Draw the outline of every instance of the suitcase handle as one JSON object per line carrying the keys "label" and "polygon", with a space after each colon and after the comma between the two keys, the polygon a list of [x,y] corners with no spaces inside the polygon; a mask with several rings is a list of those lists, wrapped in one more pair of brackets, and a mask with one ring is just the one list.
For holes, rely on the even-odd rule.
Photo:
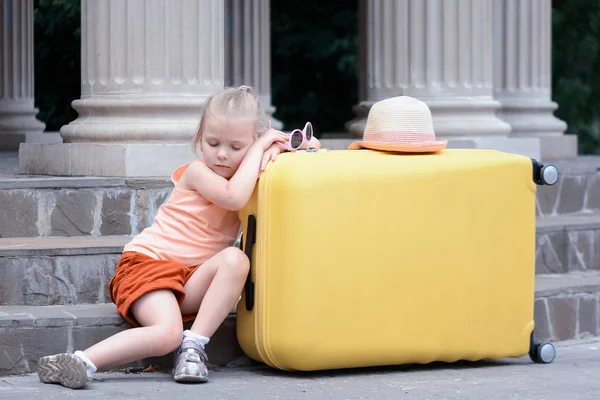
{"label": "suitcase handle", "polygon": [[535,159],[531,158],[533,166],[533,181],[538,185],[549,185],[551,186],[557,183],[559,176],[559,172],[556,166],[551,164],[545,165]]}
{"label": "suitcase handle", "polygon": [[[254,305],[254,284],[251,279],[252,263],[252,253],[253,247],[256,241],[256,217],[253,215],[249,215],[248,219],[246,237],[246,243],[245,241],[244,251],[249,260],[250,268],[246,279],[245,288],[245,304],[246,310],[251,311]],[[243,242],[243,236],[242,239]]]}

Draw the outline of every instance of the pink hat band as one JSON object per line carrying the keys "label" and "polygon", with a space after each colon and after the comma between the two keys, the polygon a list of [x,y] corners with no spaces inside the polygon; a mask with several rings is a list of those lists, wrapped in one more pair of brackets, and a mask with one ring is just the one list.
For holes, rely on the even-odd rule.
{"label": "pink hat band", "polygon": [[365,133],[363,137],[363,141],[392,143],[403,144],[418,144],[432,142],[436,141],[435,135],[432,133],[421,133],[407,132],[389,131],[387,132]]}

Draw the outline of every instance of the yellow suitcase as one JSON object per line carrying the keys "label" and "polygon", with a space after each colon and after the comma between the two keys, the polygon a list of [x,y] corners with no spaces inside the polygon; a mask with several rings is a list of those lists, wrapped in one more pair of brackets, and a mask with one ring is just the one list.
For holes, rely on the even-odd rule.
{"label": "yellow suitcase", "polygon": [[365,150],[303,151],[281,154],[263,173],[249,202],[239,213],[243,224],[242,248],[251,259],[251,270],[237,310],[237,337],[242,349],[250,358],[278,369],[304,371],[405,364],[519,357],[529,354],[533,361],[545,363],[553,361],[556,352],[551,344],[533,342],[533,320],[535,257],[535,184],[555,184],[559,171],[524,156],[495,151],[454,149],[431,155],[402,155]]}

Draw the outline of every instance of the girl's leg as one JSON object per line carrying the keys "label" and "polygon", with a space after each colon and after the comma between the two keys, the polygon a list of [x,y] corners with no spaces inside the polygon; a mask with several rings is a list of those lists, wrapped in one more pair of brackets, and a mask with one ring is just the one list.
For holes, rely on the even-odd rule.
{"label": "girl's leg", "polygon": [[84,386],[87,381],[86,363],[90,361],[98,368],[109,366],[118,366],[148,357],[166,355],[178,347],[181,342],[183,327],[179,306],[173,292],[169,290],[161,290],[148,293],[138,299],[131,307],[132,313],[136,319],[143,327],[126,330],[116,334],[90,347],[81,354],[58,354],[40,358],[38,368],[38,375],[41,381],[47,383],[58,383],[70,388],[79,388]]}
{"label": "girl's leg", "polygon": [[177,348],[181,342],[183,330],[183,325],[178,303],[172,290],[158,290],[146,294],[133,303],[131,309],[133,315],[142,327],[129,329],[118,333],[86,349],[83,353],[99,368],[110,366],[118,366],[149,357],[162,356],[171,352]]}
{"label": "girl's leg", "polygon": [[250,267],[248,258],[241,250],[235,247],[228,247],[214,256],[197,269],[184,286],[187,294],[181,306],[182,315],[198,313],[190,331],[199,335],[210,338],[225,319],[239,298]]}
{"label": "girl's leg", "polygon": [[198,313],[190,332],[185,330],[183,339],[177,353],[173,373],[175,381],[182,382],[204,382],[208,380],[207,358],[204,347],[229,313],[235,303],[238,299],[249,269],[249,262],[246,256],[237,248],[231,247],[220,252],[207,261],[193,273],[184,286],[186,295],[180,307],[182,315]]}

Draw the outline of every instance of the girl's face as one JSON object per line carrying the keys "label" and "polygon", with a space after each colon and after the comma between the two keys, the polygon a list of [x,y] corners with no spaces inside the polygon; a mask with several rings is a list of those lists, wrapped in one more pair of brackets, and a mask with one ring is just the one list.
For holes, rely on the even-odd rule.
{"label": "girl's face", "polygon": [[255,137],[254,126],[246,119],[233,119],[229,121],[219,116],[214,115],[206,116],[200,147],[203,154],[206,165],[217,174],[229,180],[238,169]]}

